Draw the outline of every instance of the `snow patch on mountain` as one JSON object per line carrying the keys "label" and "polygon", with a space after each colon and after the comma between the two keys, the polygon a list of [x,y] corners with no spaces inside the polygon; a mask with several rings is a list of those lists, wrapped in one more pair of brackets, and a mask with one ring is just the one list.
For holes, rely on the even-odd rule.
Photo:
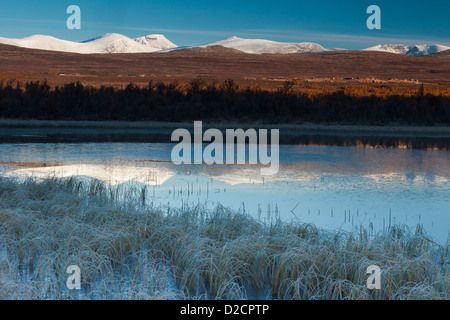
{"label": "snow patch on mountain", "polygon": [[162,35],[158,34],[154,34],[152,35],[148,35],[143,37],[135,38],[134,41],[149,47],[157,48],[161,50],[164,50],[171,49],[179,47],[173,43],[167,39],[167,38]]}
{"label": "snow patch on mountain", "polygon": [[426,55],[437,53],[445,51],[450,50],[450,47],[445,46],[441,45],[416,45],[412,47],[411,47],[409,51],[408,50],[407,55],[415,56]]}
{"label": "snow patch on mountain", "polygon": [[405,54],[408,52],[409,48],[408,46],[402,45],[393,45],[387,44],[389,45],[379,45],[368,48],[363,50],[364,51],[373,51],[386,52],[398,54]]}
{"label": "snow patch on mountain", "polygon": [[147,48],[133,40],[125,36],[119,34],[111,33],[95,39],[87,41],[81,43],[83,46],[82,50],[77,53],[130,53],[149,52],[153,52],[159,50],[156,48]]}
{"label": "snow patch on mountain", "polygon": [[[44,35],[36,35],[20,39],[12,39],[0,37],[0,44],[4,44],[33,49],[67,52],[84,54],[115,53],[126,53],[167,52],[184,48],[196,48],[194,47],[179,47],[160,34],[154,34],[132,39],[120,34],[114,33],[109,33],[96,38],[84,41],[76,42],[63,40]],[[260,39],[245,39],[237,37],[232,37],[227,39],[210,43],[199,47],[204,48],[215,46],[221,46],[226,48],[238,50],[245,53],[256,54],[285,54],[308,53],[316,53],[338,51],[346,49],[327,49],[316,43],[304,42],[300,43],[282,42]],[[409,46],[398,44],[396,45],[389,44],[373,46],[362,51],[371,51],[386,52],[405,55],[416,56],[428,55],[445,51],[450,50],[450,47],[436,44],[430,45],[421,45]]]}
{"label": "snow patch on mountain", "polygon": [[450,49],[450,47],[439,45],[416,45],[411,47],[403,45],[394,45],[388,44],[390,45],[379,45],[365,49],[363,51],[373,51],[386,52],[405,55],[414,56],[428,55],[445,51]]}
{"label": "snow patch on mountain", "polygon": [[10,45],[26,48],[85,54],[102,53],[134,53],[153,52],[178,47],[161,35],[150,35],[135,39],[131,39],[123,35],[114,33],[110,33],[99,37],[85,41],[79,42],[75,42],[63,40],[48,36],[38,35],[20,39],[16,39],[0,38],[0,43]]}
{"label": "snow patch on mountain", "polygon": [[21,39],[16,39],[0,38],[0,43],[10,45],[27,48],[34,49],[49,50],[53,51],[72,52],[76,51],[81,50],[82,46],[80,44],[69,41],[61,40],[50,36],[40,35],[35,35]]}
{"label": "snow patch on mountain", "polygon": [[278,42],[260,39],[245,39],[237,37],[232,37],[227,39],[207,44],[200,47],[205,47],[219,45],[228,48],[239,50],[246,53],[255,54],[283,54],[306,53],[316,53],[328,51],[319,44],[306,42],[302,43],[292,43]]}

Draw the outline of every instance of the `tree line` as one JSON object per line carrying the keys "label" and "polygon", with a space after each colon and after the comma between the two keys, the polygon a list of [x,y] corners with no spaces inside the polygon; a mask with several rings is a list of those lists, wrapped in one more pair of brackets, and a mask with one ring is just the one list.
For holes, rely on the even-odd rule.
{"label": "tree line", "polygon": [[48,83],[38,81],[26,82],[24,87],[18,82],[0,82],[0,118],[63,120],[92,120],[99,121],[110,120],[133,121],[191,121],[195,120],[214,121],[260,121],[268,123],[299,123],[303,122],[375,125],[399,124],[414,125],[450,125],[450,95],[427,92],[422,86],[413,94],[396,93],[379,95],[375,93],[360,95],[350,88],[328,92],[317,92],[313,94],[296,89],[293,82],[286,81],[278,90],[263,90],[257,87],[242,87],[232,80],[208,82],[197,79],[186,83],[171,82],[167,83],[160,82],[156,83],[150,82],[148,86],[142,87],[130,84],[123,88],[117,89],[111,86],[89,87],[78,82],[52,87]]}

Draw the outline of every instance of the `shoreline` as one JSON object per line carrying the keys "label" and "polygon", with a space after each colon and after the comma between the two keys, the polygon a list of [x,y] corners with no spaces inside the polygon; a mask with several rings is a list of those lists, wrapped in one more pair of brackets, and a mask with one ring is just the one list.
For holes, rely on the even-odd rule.
{"label": "shoreline", "polygon": [[[288,130],[326,131],[337,132],[353,132],[386,133],[416,133],[437,134],[450,136],[450,126],[415,126],[395,124],[379,125],[375,126],[343,124],[334,123],[328,124],[302,123],[283,124],[277,123],[246,122],[228,121],[223,121],[219,122],[213,121],[203,121],[204,128],[216,128],[220,129],[231,128],[248,128],[265,129],[276,128]],[[0,119],[0,129],[5,128],[93,128],[116,129],[131,129],[180,128],[188,128],[193,127],[193,122],[174,122],[152,121],[102,121],[80,120],[39,120],[31,119],[27,120],[11,119]]]}
{"label": "shoreline", "polygon": [[[310,123],[298,124],[271,124],[259,122],[215,122],[209,121],[203,123],[203,131],[214,127],[220,130],[241,128],[245,130],[250,128],[259,129],[280,129],[280,145],[311,145],[377,147],[411,149],[427,149],[450,150],[450,126],[403,126],[399,125],[383,126],[350,125],[336,124],[314,124]],[[193,132],[194,122],[134,122],[112,121],[75,121],[71,120],[63,121],[0,119],[0,144],[17,143],[154,143],[171,143],[171,136],[173,131],[179,128],[184,128]]]}

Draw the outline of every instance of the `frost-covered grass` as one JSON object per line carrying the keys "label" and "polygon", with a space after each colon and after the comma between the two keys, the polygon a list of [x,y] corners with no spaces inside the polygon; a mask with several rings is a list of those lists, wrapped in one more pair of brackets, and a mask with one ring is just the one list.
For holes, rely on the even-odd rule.
{"label": "frost-covered grass", "polygon": [[[363,229],[356,233],[322,231],[311,225],[283,222],[279,220],[264,221],[221,207],[211,211],[200,207],[189,208],[147,207],[140,189],[125,191],[105,185],[97,181],[84,181],[76,178],[16,181],[0,178],[0,299],[234,299],[259,298],[282,299],[450,299],[450,288],[448,246],[441,247],[429,240],[423,229],[410,230],[403,226],[396,226],[373,236]],[[366,268],[374,263],[382,269],[382,289],[372,292],[366,288]],[[82,290],[69,291],[66,287],[68,265],[79,265],[82,273]]]}

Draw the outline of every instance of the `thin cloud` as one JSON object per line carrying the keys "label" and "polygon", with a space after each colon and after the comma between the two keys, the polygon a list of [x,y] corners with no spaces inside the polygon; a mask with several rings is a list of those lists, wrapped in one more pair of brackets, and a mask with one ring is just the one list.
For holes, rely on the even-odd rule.
{"label": "thin cloud", "polygon": [[311,32],[306,31],[288,32],[284,32],[276,30],[259,30],[259,32],[263,33],[276,35],[285,38],[311,38],[324,41],[330,41],[350,43],[399,43],[406,44],[431,43],[450,44],[449,39],[436,38],[432,37],[423,37],[399,35],[385,36],[373,36],[361,35],[341,34],[333,33]]}
{"label": "thin cloud", "polygon": [[65,21],[65,19],[57,20],[51,20],[45,19],[47,20],[41,19],[31,19],[13,18],[0,18],[0,21],[9,22],[18,22],[25,23],[23,22],[30,23],[41,23],[45,24],[50,23],[56,23],[60,24],[60,23]]}
{"label": "thin cloud", "polygon": [[[235,29],[223,30],[205,30],[195,29],[163,28],[133,27],[108,25],[102,22],[90,21],[85,21],[83,25],[88,25],[98,29],[115,30],[140,31],[147,33],[168,33],[181,35],[185,35],[214,37],[219,40],[233,36],[268,39],[272,40],[294,42],[303,42],[307,41],[316,42],[322,44],[333,43],[345,48],[347,46],[365,48],[369,46],[380,44],[403,44],[407,45],[422,44],[434,44],[436,43],[450,46],[450,39],[446,38],[401,35],[379,36],[321,32],[316,32],[305,30],[287,30],[265,29],[253,29],[239,30]],[[62,20],[17,19],[15,18],[0,18],[0,21],[11,22],[23,22],[45,24],[61,24]],[[182,45],[190,45],[187,42]],[[198,45],[198,43],[192,45]]]}
{"label": "thin cloud", "polygon": [[124,30],[136,31],[155,32],[189,35],[211,36],[220,38],[233,36],[250,37],[255,37],[269,39],[284,39],[285,41],[300,42],[306,41],[342,43],[343,47],[346,44],[368,45],[385,44],[402,44],[409,45],[427,43],[427,44],[436,43],[444,45],[450,45],[450,39],[437,38],[433,37],[399,35],[385,36],[377,36],[359,35],[319,32],[304,31],[298,30],[267,30],[263,29],[241,30],[217,30],[211,31],[207,30],[185,29],[152,28],[142,27],[132,27],[116,26],[113,28]]}

